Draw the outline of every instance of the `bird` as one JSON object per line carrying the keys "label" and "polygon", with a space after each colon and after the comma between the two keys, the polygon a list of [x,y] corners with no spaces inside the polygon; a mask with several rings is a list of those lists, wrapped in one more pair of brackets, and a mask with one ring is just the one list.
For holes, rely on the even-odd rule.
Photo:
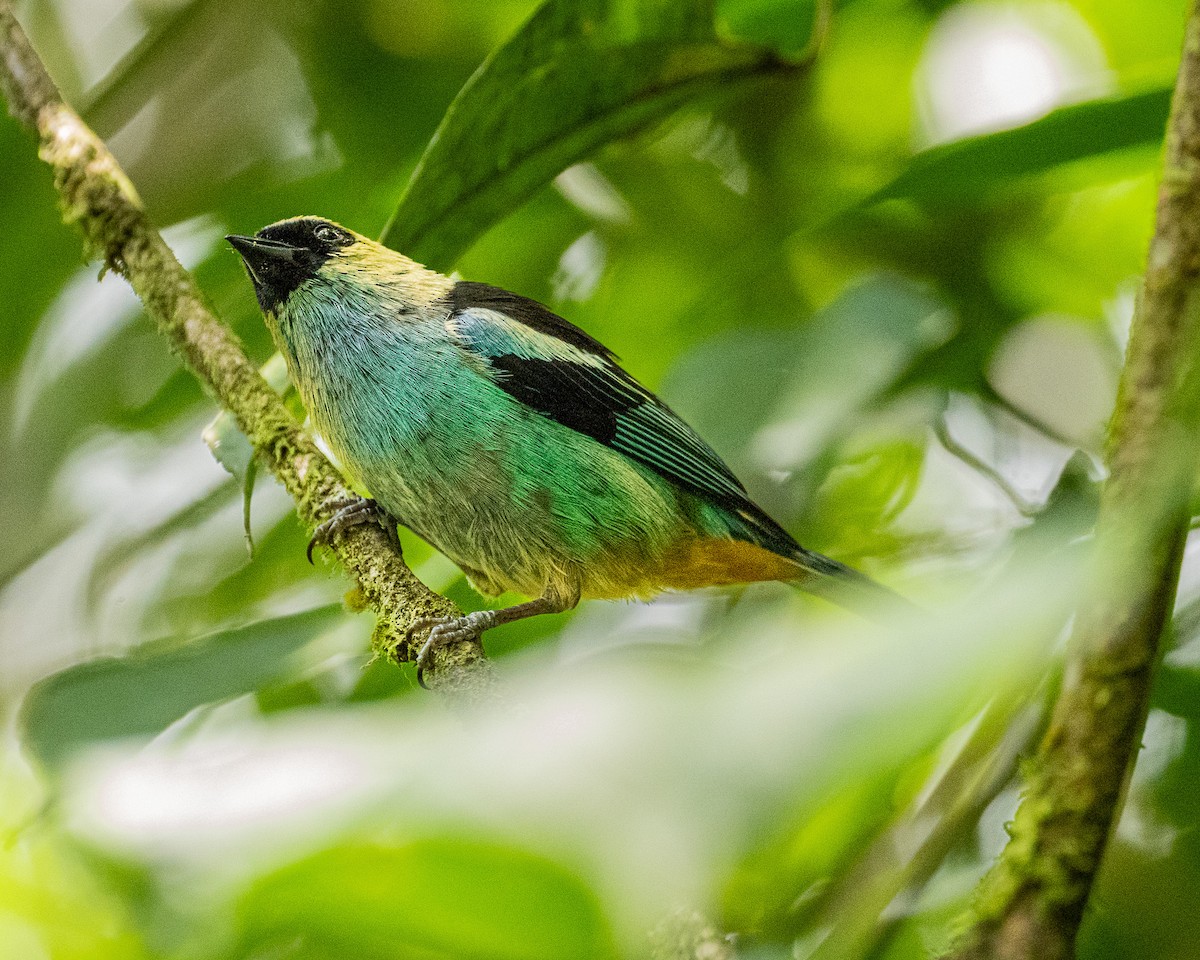
{"label": "bird", "polygon": [[428,632],[417,658],[420,682],[437,646],[478,638],[489,628],[534,616],[563,612],[588,599],[647,599],[665,591],[780,580],[859,612],[895,608],[899,595],[845,564],[803,547],[755,502],[722,458],[670,408],[626,371],[606,346],[535,300],[480,282],[450,278],[327,218],[304,216],[275,222],[252,235],[225,238],[241,254],[265,321],[313,424],[355,487],[370,494],[327,504],[333,518],[319,526],[308,551],[355,523],[380,523],[394,538],[401,523],[459,565],[475,590],[492,597],[511,591],[532,599],[512,606],[423,622]]}

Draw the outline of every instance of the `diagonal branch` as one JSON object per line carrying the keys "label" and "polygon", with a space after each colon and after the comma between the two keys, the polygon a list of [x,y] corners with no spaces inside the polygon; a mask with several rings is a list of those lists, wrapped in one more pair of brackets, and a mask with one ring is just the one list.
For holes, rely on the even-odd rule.
{"label": "diagonal branch", "polygon": [[[82,229],[88,250],[126,278],[176,355],[233,417],[253,446],[258,460],[274,474],[294,499],[299,517],[312,528],[329,515],[324,505],[333,498],[352,495],[339,474],[251,364],[234,334],[214,315],[193,278],[186,272],[145,214],[135,190],[106,146],[64,101],[15,18],[8,0],[0,0],[0,86],[15,117],[38,134],[41,158],[52,167],[65,221]],[[399,662],[416,657],[408,627],[420,618],[456,614],[453,604],[429,590],[415,577],[379,527],[357,526],[342,533],[335,542],[335,555],[356,579],[362,601],[378,613],[373,647]],[[491,671],[477,645],[461,644],[438,656],[434,684],[447,692],[470,698],[484,697],[491,685]]]}
{"label": "diagonal branch", "polygon": [[1012,840],[981,886],[965,930],[950,954],[956,960],[1063,960],[1071,956],[1084,909],[1121,804],[1145,721],[1151,681],[1172,606],[1189,518],[1188,504],[1200,451],[1200,122],[1200,0],[1192,0],[1167,137],[1165,164],[1148,264],[1109,438],[1110,477],[1103,489],[1097,526],[1091,588],[1077,619],[1067,678],[1031,772],[1028,791],[1011,828]]}

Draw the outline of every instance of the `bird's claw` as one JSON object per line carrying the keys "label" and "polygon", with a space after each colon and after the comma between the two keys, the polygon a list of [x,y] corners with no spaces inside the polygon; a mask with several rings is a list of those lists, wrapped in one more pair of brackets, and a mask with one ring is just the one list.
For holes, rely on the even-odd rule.
{"label": "bird's claw", "polygon": [[332,538],[344,530],[363,524],[378,524],[388,536],[394,547],[399,551],[400,543],[395,521],[375,500],[359,497],[339,497],[329,501],[323,506],[326,512],[333,511],[333,515],[318,526],[307,546],[306,554],[309,564],[313,564],[313,550],[316,545],[331,545]]}
{"label": "bird's claw", "polygon": [[425,670],[429,667],[435,650],[455,643],[474,640],[478,642],[482,633],[494,625],[494,611],[481,611],[458,617],[439,617],[423,618],[415,622],[410,628],[410,634],[417,634],[428,629],[428,633],[416,656],[417,681],[422,688],[429,689],[424,680]]}

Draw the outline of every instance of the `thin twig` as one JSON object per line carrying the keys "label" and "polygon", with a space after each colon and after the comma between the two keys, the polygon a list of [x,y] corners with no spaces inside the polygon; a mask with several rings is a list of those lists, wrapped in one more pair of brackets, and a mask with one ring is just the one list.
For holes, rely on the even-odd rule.
{"label": "thin twig", "polygon": [[[176,355],[236,421],[250,441],[260,462],[275,475],[295,500],[299,517],[312,528],[327,517],[326,502],[352,494],[343,480],[247,358],[238,340],[211,310],[194,280],[183,268],[145,214],[132,184],[102,141],[64,101],[13,14],[8,0],[0,0],[0,85],[12,114],[40,136],[40,157],[52,167],[65,221],[82,229],[88,250],[126,278]],[[416,653],[408,627],[420,618],[456,614],[453,604],[421,585],[380,528],[362,525],[343,532],[335,543],[335,553],[357,581],[361,601],[378,613],[373,647],[396,660],[411,660]],[[470,699],[489,695],[492,674],[477,645],[459,644],[438,660],[432,676],[435,687]]]}
{"label": "thin twig", "polygon": [[1027,519],[1033,519],[1040,512],[1041,506],[1023,495],[998,469],[971,450],[954,437],[944,414],[937,418],[933,428],[935,436],[946,451],[988,480],[1006,497],[1021,516]]}
{"label": "thin twig", "polygon": [[1084,909],[1120,808],[1145,721],[1151,681],[1173,601],[1189,519],[1189,499],[1200,451],[1200,300],[1197,296],[1200,277],[1200,11],[1195,0],[1190,5],[1184,50],[1172,106],[1155,230],[1109,438],[1109,477],[1101,492],[1090,590],[1078,615],[1064,687],[1031,770],[1027,792],[1011,827],[1012,839],[982,885],[951,955],[956,960],[1062,960],[1072,956]]}

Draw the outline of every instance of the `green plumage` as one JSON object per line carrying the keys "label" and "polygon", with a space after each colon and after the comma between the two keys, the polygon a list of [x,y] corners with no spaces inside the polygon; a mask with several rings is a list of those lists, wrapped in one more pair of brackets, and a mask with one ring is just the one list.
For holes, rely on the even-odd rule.
{"label": "green plumage", "polygon": [[[450,335],[445,311],[404,317],[404,274],[387,283],[352,268],[331,273],[324,284],[298,289],[275,317],[291,372],[317,428],[348,472],[388,511],[460,565],[485,594],[510,590],[539,597],[551,583],[588,597],[628,596],[629,581],[644,579],[629,568],[666,551],[695,511],[666,480],[588,437],[539,414],[501,390],[484,364]],[[638,593],[654,593],[649,580]]]}

